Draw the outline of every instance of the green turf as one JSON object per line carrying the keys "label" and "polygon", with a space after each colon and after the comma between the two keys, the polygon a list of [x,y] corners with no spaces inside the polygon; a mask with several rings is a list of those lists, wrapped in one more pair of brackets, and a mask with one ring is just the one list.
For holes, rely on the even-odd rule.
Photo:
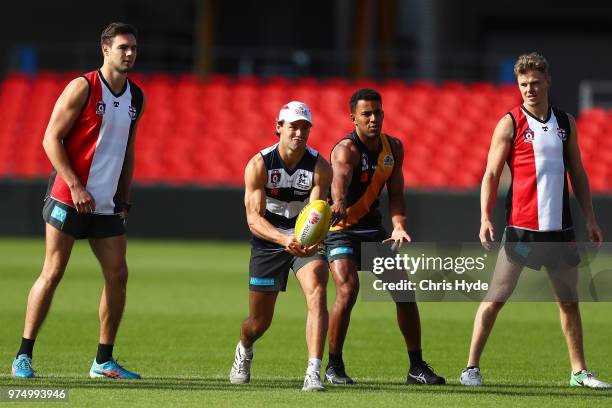
{"label": "green turf", "polygon": [[[510,303],[502,313],[482,361],[483,375],[487,385],[476,389],[458,386],[458,376],[465,363],[476,303],[421,303],[420,308],[422,317],[424,356],[450,383],[446,387],[404,386],[407,359],[395,321],[393,304],[359,301],[355,308],[344,353],[348,371],[359,382],[354,388],[330,387],[328,392],[315,395],[299,392],[307,360],[304,336],[305,306],[295,278],[290,280],[288,292],[279,296],[273,325],[257,345],[250,386],[232,386],[227,379],[241,322],[247,313],[247,285],[248,245],[193,242],[130,241],[128,252],[130,275],[127,306],[114,354],[128,367],[141,373],[145,379],[137,382],[89,380],[87,376],[97,345],[97,307],[102,281],[97,265],[85,241],[77,244],[63,282],[58,288],[50,314],[37,341],[34,361],[38,376],[36,380],[16,381],[10,378],[10,364],[20,340],[27,293],[42,264],[44,250],[42,240],[2,239],[0,243],[0,364],[5,367],[0,373],[0,386],[67,387],[70,392],[70,404],[74,406],[278,406],[294,405],[309,406],[421,406],[465,406],[469,404],[487,406],[596,406],[612,404],[612,392],[567,388],[570,370],[555,304],[544,303]],[[601,372],[603,379],[612,379],[610,303],[582,304],[587,356],[591,369]]]}

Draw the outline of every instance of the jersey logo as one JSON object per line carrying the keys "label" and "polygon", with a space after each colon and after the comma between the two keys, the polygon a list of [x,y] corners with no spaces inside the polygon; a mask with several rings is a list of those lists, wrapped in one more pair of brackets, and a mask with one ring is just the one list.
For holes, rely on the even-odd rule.
{"label": "jersey logo", "polygon": [[101,116],[105,114],[105,109],[106,105],[105,105],[104,101],[100,100],[102,101],[98,101],[96,105],[96,114]]}
{"label": "jersey logo", "polygon": [[542,126],[543,131],[546,131],[544,132],[548,131],[548,126]]}
{"label": "jersey logo", "polygon": [[567,133],[565,129],[562,128],[558,128],[557,131],[557,135],[561,141],[566,141],[567,137]]}
{"label": "jersey logo", "polygon": [[388,155],[387,155],[384,157],[383,164],[385,167],[392,167],[394,164],[394,159],[392,156]]}
{"label": "jersey logo", "polygon": [[132,121],[136,119],[137,113],[137,112],[136,108],[130,105],[128,109],[128,113],[130,118]]}
{"label": "jersey logo", "polygon": [[523,132],[523,136],[525,140],[525,142],[529,143],[533,143],[535,136],[534,131],[529,128]]}
{"label": "jersey logo", "polygon": [[114,108],[115,107],[119,107],[119,101],[113,101]]}
{"label": "jersey logo", "polygon": [[272,170],[270,177],[270,180],[273,185],[276,185],[280,182],[281,178],[281,174],[279,170]]}
{"label": "jersey logo", "polygon": [[367,172],[362,172],[362,174],[360,178],[360,182],[364,183],[368,181],[369,177],[369,173]]}
{"label": "jersey logo", "polygon": [[298,188],[305,189],[309,189],[311,184],[309,179],[305,173],[301,172],[297,175],[298,177],[297,181],[296,183]]}

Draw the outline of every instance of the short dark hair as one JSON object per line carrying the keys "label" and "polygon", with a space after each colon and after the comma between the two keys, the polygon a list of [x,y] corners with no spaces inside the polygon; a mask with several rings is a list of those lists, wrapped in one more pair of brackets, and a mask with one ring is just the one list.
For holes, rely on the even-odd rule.
{"label": "short dark hair", "polygon": [[112,44],[112,41],[115,36],[121,34],[133,34],[137,39],[137,29],[133,26],[129,24],[118,22],[113,22],[106,27],[102,32],[101,37],[101,46],[106,45]]}
{"label": "short dark hair", "polygon": [[350,111],[354,113],[357,104],[359,100],[374,101],[378,101],[382,106],[382,98],[380,94],[376,91],[372,89],[368,88],[364,88],[358,90],[352,94],[349,103]]}
{"label": "short dark hair", "polygon": [[[285,121],[283,120],[278,120],[277,123],[277,125],[282,126],[280,127],[284,126]],[[275,134],[280,137],[280,132],[276,131],[275,130]]]}

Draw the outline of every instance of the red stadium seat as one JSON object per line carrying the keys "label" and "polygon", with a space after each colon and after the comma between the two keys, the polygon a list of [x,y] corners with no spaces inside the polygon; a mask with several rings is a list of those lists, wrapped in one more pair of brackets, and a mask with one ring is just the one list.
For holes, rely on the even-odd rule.
{"label": "red stadium seat", "polygon": [[[428,81],[405,82],[396,78],[380,82],[364,79],[352,83],[342,78],[319,79],[312,77],[297,78],[211,75],[202,78],[193,74],[135,73],[130,77],[143,88],[147,97],[147,112],[140,124],[137,142],[137,161],[135,180],[141,183],[153,183],[242,186],[245,163],[260,149],[277,141],[274,131],[274,120],[281,106],[290,100],[304,100],[312,108],[314,125],[309,143],[327,158],[335,143],[354,129],[348,117],[348,98],[359,87],[372,87],[381,91],[386,115],[385,130],[403,141],[405,149],[404,171],[406,187],[427,190],[477,190],[485,167],[491,135],[501,115],[520,102],[521,98],[514,84],[495,85],[488,82],[464,83],[453,81],[438,85]],[[51,167],[40,144],[54,103],[67,82],[82,73],[45,71],[33,76],[17,72],[9,73],[0,83],[0,106],[3,116],[0,126],[0,177],[46,178]],[[612,124],[612,112],[593,107],[581,113],[577,119],[583,161],[595,193],[612,192],[612,140],[604,136]],[[231,157],[221,164],[211,158],[227,156]]]}

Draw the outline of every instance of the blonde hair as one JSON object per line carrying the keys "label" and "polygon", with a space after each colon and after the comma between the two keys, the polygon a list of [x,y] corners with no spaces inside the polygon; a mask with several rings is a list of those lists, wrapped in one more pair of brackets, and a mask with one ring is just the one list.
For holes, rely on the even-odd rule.
{"label": "blonde hair", "polygon": [[533,53],[523,54],[519,56],[514,66],[514,73],[516,77],[529,71],[537,71],[543,73],[547,78],[549,75],[549,67],[548,62],[545,57],[538,53],[532,52]]}

